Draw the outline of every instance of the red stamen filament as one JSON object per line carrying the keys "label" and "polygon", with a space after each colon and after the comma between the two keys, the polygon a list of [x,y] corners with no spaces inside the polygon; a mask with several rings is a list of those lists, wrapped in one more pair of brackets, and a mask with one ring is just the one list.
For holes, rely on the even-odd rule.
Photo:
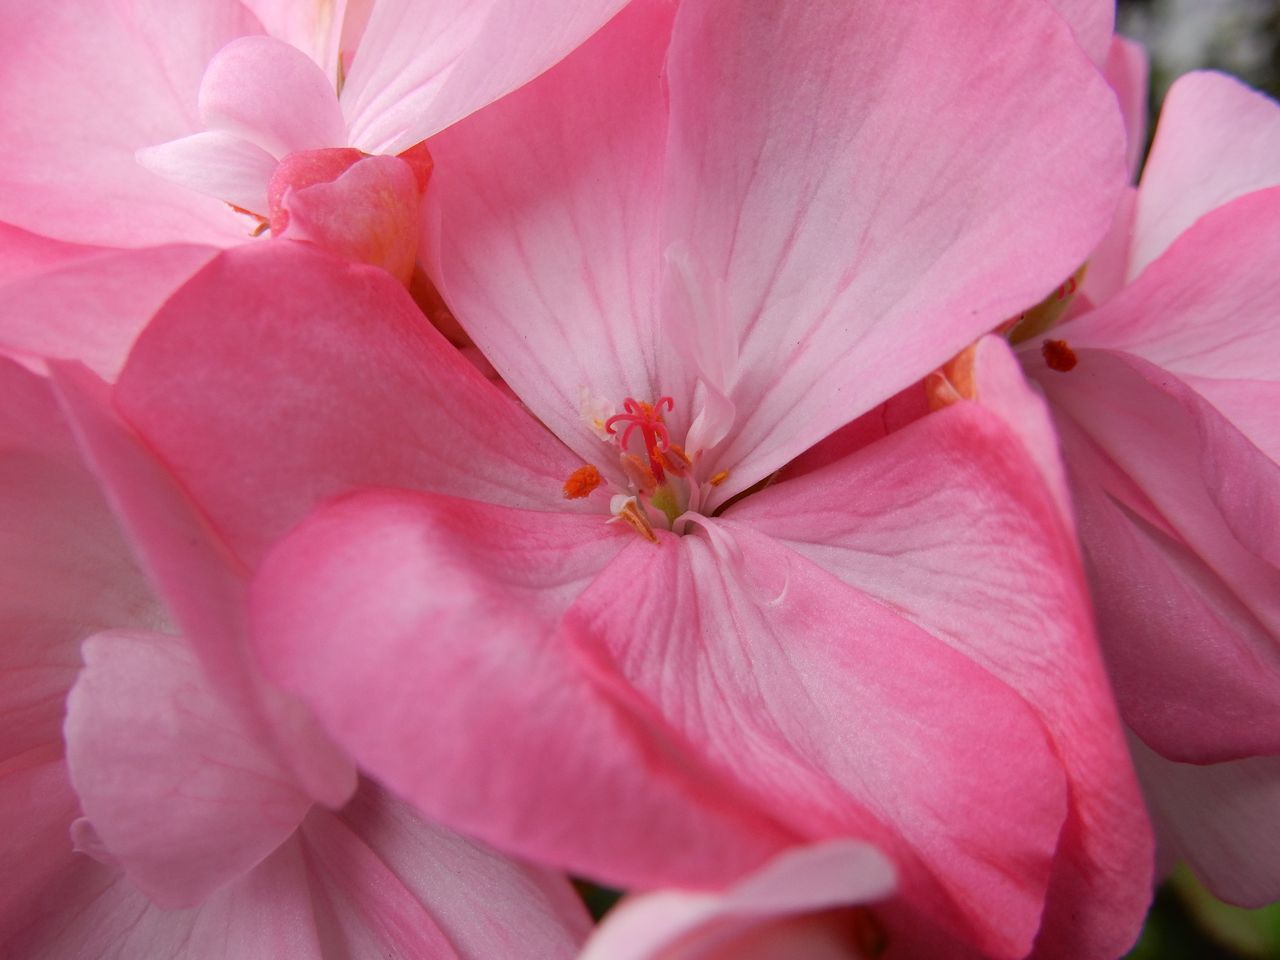
{"label": "red stamen filament", "polygon": [[665,395],[651,405],[628,397],[624,399],[624,412],[611,417],[604,424],[607,434],[616,435],[615,424],[620,423],[627,424],[620,437],[620,446],[625,451],[631,436],[636,429],[640,430],[651,469],[657,482],[661,483],[664,479],[662,451],[670,448],[669,434],[662,418],[662,409],[665,404],[668,413],[674,409],[674,399]]}

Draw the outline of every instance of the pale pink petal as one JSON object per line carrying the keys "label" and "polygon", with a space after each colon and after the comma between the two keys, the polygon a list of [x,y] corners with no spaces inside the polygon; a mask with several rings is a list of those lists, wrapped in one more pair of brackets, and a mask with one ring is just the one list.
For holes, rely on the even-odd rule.
{"label": "pale pink petal", "polygon": [[413,273],[418,245],[420,192],[413,172],[407,163],[397,157],[369,157],[359,161],[335,180],[314,184],[289,192],[283,201],[288,217],[288,227],[283,235],[291,239],[309,241],[345,259],[381,267],[407,285]]}
{"label": "pale pink petal", "polygon": [[[851,841],[837,840],[787,852],[721,894],[666,891],[629,898],[609,913],[581,953],[579,960],[679,960],[745,958],[761,960],[797,957],[804,935],[798,927],[808,915],[878,900],[892,893],[896,876],[890,862],[873,847]],[[828,935],[825,945],[821,928],[803,956],[812,960],[837,960],[854,956]],[[767,950],[760,943],[773,932],[768,928],[788,919],[798,920]]]}
{"label": "pale pink petal", "polygon": [[1077,41],[1098,67],[1109,64],[1109,54],[1112,45],[1115,16],[1115,3],[1110,0],[1051,0],[1052,5],[1070,25]]}
{"label": "pale pink petal", "polygon": [[163,617],[117,528],[104,499],[80,458],[47,382],[5,359],[0,362],[0,524],[0,686],[0,768],[28,751],[60,744],[63,702],[79,668],[78,644],[85,636],[110,626],[154,626]]}
{"label": "pale pink petal", "polygon": [[[6,955],[32,960],[222,960],[229,957],[239,960],[324,960],[336,956],[344,956],[341,938],[327,930],[323,904],[316,905],[308,888],[308,868],[300,844],[292,840],[243,878],[214,894],[198,908],[171,911],[156,907],[118,869],[100,865],[81,856],[79,869],[69,870],[17,927],[13,936],[0,944]],[[384,956],[353,956],[351,960],[384,960]]]}
{"label": "pale pink petal", "polygon": [[1076,301],[1067,309],[1083,313],[1093,306],[1105,303],[1122,289],[1128,281],[1129,260],[1133,241],[1133,226],[1137,203],[1137,190],[1131,187],[1126,189],[1117,205],[1110,229],[1090,255],[1084,275],[1079,284]]}
{"label": "pale pink petal", "polygon": [[1280,272],[1274,268],[1280,260],[1280,191],[1279,187],[1249,194],[1206,214],[1181,236],[1127,288],[1099,308],[1064,325],[1059,332],[1073,346],[1103,347],[1135,354],[1178,375],[1271,381],[1280,379],[1280,344],[1276,336],[1276,303],[1280,296]]}
{"label": "pale pink petal", "polygon": [[1046,392],[1059,423],[1111,677],[1127,723],[1152,747],[1169,758],[1205,763],[1276,750],[1280,743],[1280,653],[1273,638],[1280,632],[1280,573],[1277,569],[1275,531],[1280,523],[1280,469],[1222,418],[1221,414],[1170,374],[1133,356],[1082,348],[1075,368],[1063,374],[1028,361],[1027,367]]}
{"label": "pale pink petal", "polygon": [[790,836],[735,801],[731,791],[710,777],[656,726],[633,714],[626,684],[609,665],[576,653],[558,627],[561,613],[613,556],[639,540],[635,534],[598,516],[563,515],[496,507],[453,498],[388,491],[343,498],[305,522],[270,555],[254,588],[255,633],[259,652],[273,679],[304,697],[363,768],[429,818],[534,860],[627,886],[722,883],[779,849]]}
{"label": "pale pink petal", "polygon": [[114,413],[106,385],[80,366],[59,364],[51,370],[60,397],[83,448],[160,596],[204,665],[209,683],[242,707],[259,740],[273,745],[279,760],[313,798],[333,806],[349,797],[355,782],[353,767],[323,734],[302,704],[266,683],[246,644],[245,572],[201,516],[177,481]]}
{"label": "pale pink petal", "polygon": [[436,166],[428,199],[431,220],[439,219],[439,236],[427,242],[436,264],[432,276],[451,308],[499,372],[536,415],[586,459],[600,463],[603,447],[583,402],[602,404],[605,418],[618,410],[627,396],[650,402],[669,380],[655,366],[660,257],[658,204],[666,107],[659,77],[671,22],[670,6],[647,2],[634,5],[549,74],[431,141]]}
{"label": "pale pink petal", "polygon": [[365,6],[373,0],[315,0],[301,4],[295,0],[241,0],[256,16],[268,34],[285,42],[307,54],[321,69],[325,76],[337,76],[340,42],[349,8]]}
{"label": "pale pink petal", "polygon": [[111,4],[88,0],[43,4],[7,0],[3,10],[4,31],[0,38],[0,115],[4,116],[5,146],[0,155],[0,219],[38,233],[66,241],[132,247],[172,242],[237,243],[244,237],[240,218],[222,203],[165,182],[136,164],[135,150],[196,132],[203,126],[195,108],[203,68],[219,47],[238,35],[257,30],[256,22],[239,3],[215,0],[174,3],[163,0]]}
{"label": "pale pink petal", "polygon": [[405,805],[367,783],[337,815],[316,809],[303,825],[302,835],[313,880],[321,891],[317,906],[326,906],[342,932],[347,956],[425,958],[564,960],[574,957],[590,926],[590,918],[566,877],[510,860],[481,845],[421,820]]}
{"label": "pale pink petal", "polygon": [[217,254],[214,246],[174,245],[153,248],[95,253],[0,287],[0,349],[19,355],[80,360],[104,378],[115,379],[137,335],[168,297]]}
{"label": "pale pink petal", "polygon": [[277,159],[298,151],[347,145],[346,129],[332,83],[311,59],[294,47],[270,36],[241,37],[222,48],[207,66],[199,89],[199,111],[207,127],[247,139]]}
{"label": "pale pink petal", "polygon": [[1202,882],[1219,898],[1244,907],[1260,907],[1280,899],[1280,833],[1275,830],[1276,811],[1280,809],[1280,756],[1265,756],[1203,766],[1173,762],[1160,757],[1135,739],[1133,746],[1135,764],[1147,795],[1162,843],[1167,843],[1173,853],[1188,861]]}
{"label": "pale pink petal", "polygon": [[670,53],[671,127],[667,166],[668,240],[697,251],[726,286],[730,321],[739,338],[739,370],[731,393],[739,418],[730,438],[713,456],[732,475],[714,494],[712,507],[761,479],[820,439],[946,361],[975,338],[1041,298],[1077,268],[1106,228],[1123,182],[1123,134],[1115,98],[1051,8],[1027,4],[995,7],[917,2],[886,4],[737,4],[708,0],[682,4]]}
{"label": "pale pink petal", "polygon": [[[1075,548],[1038,465],[1008,425],[976,405],[959,403],[922,419],[832,466],[749,496],[725,515],[765,530],[855,588],[866,592],[981,666],[1021,695],[1046,725],[1067,774],[1070,808],[1059,849],[1041,942],[1054,944],[1060,954],[1115,956],[1128,947],[1139,929],[1149,894],[1144,878],[1150,870],[1151,842],[1097,648]],[[1036,429],[1033,421],[1024,421],[1019,431]]]}
{"label": "pale pink petal", "polygon": [[102,247],[62,242],[8,224],[0,223],[0,285],[6,285],[29,276],[47,271],[105,251]]}
{"label": "pale pink petal", "polygon": [[[277,164],[277,160],[261,148],[236,134],[211,129],[165,143],[140,149],[137,153],[137,162],[156,175],[186,188],[239,207],[245,211],[265,216],[267,209],[267,185]],[[246,219],[245,238],[252,232]]]}
{"label": "pale pink petal", "polygon": [[1248,192],[1280,185],[1280,166],[1275,159],[1280,153],[1280,105],[1231,77],[1211,72],[1193,72],[1176,80],[1165,97],[1151,150],[1142,175],[1129,277],[1135,277],[1203,214]]}
{"label": "pale pink petal", "polygon": [[1217,379],[1183,375],[1182,379],[1195,391],[1206,399],[1225,416],[1228,421],[1273,461],[1280,464],[1280,417],[1275,416],[1280,407],[1280,380]]}
{"label": "pale pink petal", "polygon": [[[568,613],[571,635],[582,656],[615,665],[655,715],[754,805],[808,840],[853,836],[879,845],[899,867],[901,896],[963,937],[999,956],[1020,956],[1028,950],[1039,922],[1053,854],[1067,809],[1061,769],[1042,727],[1023,700],[983,668],[916,626],[873,596],[851,588],[770,538],[727,519],[701,521],[695,532],[680,538],[664,535],[658,546],[639,541],[612,563]],[[835,508],[824,503],[828,528]]]}
{"label": "pale pink petal", "polygon": [[322,499],[363,486],[413,486],[544,509],[558,509],[563,481],[580,465],[555,438],[487,381],[432,328],[402,286],[381,270],[345,263],[307,246],[280,241],[228,251],[188,284],[155,319],[135,350],[115,402],[174,471],[239,556],[250,564]]}
{"label": "pale pink petal", "polygon": [[372,153],[395,153],[417,143],[538,76],[590,36],[624,5],[624,0],[545,0],[533,6],[521,0],[442,0],[428,4],[402,0],[382,0],[373,6],[343,91],[343,109],[351,129],[352,144]]}
{"label": "pale pink petal", "polygon": [[1127,163],[1131,181],[1136,179],[1146,146],[1147,121],[1150,65],[1145,49],[1138,43],[1120,36],[1111,37],[1105,65],[1105,76],[1116,95],[1125,121],[1127,136]]}
{"label": "pale pink petal", "polygon": [[226,701],[208,683],[191,649],[179,638],[155,633],[112,631],[92,636],[82,647],[86,666],[69,695],[66,721],[67,761],[84,813],[106,850],[157,905],[170,908],[195,905],[260,862],[295,830],[311,805],[263,743],[259,742],[243,707]]}

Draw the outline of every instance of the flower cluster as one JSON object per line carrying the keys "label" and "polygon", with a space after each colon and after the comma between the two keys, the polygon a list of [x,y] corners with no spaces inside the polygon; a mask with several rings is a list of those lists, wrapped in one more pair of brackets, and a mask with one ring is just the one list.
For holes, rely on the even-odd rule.
{"label": "flower cluster", "polygon": [[[1280,431],[1280,105],[1218,73],[1187,74],[1170,91],[1144,164],[1146,63],[1102,0],[783,2],[776,0],[71,0],[34,4],[0,4],[0,567],[0,956],[68,960],[890,958],[1116,958],[1133,945],[1157,881],[1181,859],[1222,899],[1249,906],[1280,896]],[[629,894],[596,928],[574,884],[584,880]]]}

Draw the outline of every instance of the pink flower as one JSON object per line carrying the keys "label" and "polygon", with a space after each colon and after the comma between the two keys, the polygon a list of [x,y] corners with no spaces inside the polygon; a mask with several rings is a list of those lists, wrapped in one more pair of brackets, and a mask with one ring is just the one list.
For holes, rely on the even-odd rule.
{"label": "pink flower", "polygon": [[[213,617],[236,617],[228,603],[235,576],[197,578],[194,567],[216,549],[173,490],[96,400],[89,382],[68,369],[57,373],[60,395],[105,474],[132,476],[131,496],[150,500],[120,504],[131,522],[167,531],[171,574],[185,557],[186,597],[167,597],[202,634],[203,646],[174,635],[166,613],[147,584],[77,450],[48,383],[0,360],[6,408],[0,428],[0,558],[7,572],[0,594],[0,711],[6,717],[0,750],[0,955],[25,958],[180,957],[195,960],[255,956],[383,958],[387,955],[486,958],[497,956],[570,957],[585,932],[586,916],[565,879],[512,862],[419,818],[369,782],[355,791],[352,769],[282,696],[236,681],[228,663],[237,637],[223,633],[219,650],[207,645]],[[208,607],[202,629],[190,600]],[[341,810],[313,806],[313,796]]]}
{"label": "pink flower", "polygon": [[1049,399],[1060,434],[1106,656],[1124,718],[1132,730],[1135,760],[1169,855],[1186,857],[1219,897],[1253,906],[1280,898],[1280,852],[1271,823],[1280,788],[1280,440],[1273,413],[1280,396],[1276,301],[1280,294],[1280,107],[1221,74],[1199,73],[1183,77],[1170,90],[1140,185],[1121,206],[1112,232],[1092,258],[1068,320],[1053,329],[1014,330],[1024,369]]}
{"label": "pink flower", "polygon": [[[630,886],[725,884],[792,843],[855,835],[880,845],[899,866],[904,910],[997,956],[1025,955],[1038,931],[1045,954],[1114,956],[1131,942],[1148,896],[1149,838],[1094,646],[1071,536],[1018,431],[974,405],[962,405],[809,475],[758,490],[776,470],[1030,301],[1083,258],[1105,226],[1124,172],[1113,98],[1060,21],[1036,4],[988,15],[923,5],[788,7],[685,2],[674,22],[670,4],[640,2],[541,80],[435,138],[433,274],[454,310],[537,421],[466,366],[386,277],[287,245],[227,251],[176,295],[140,340],[114,398],[251,570],[267,559],[254,590],[258,645],[274,679],[300,694],[362,765],[429,816],[524,855]],[[318,511],[267,556],[274,543],[325,498],[373,486]]]}
{"label": "pink flower", "polygon": [[[385,268],[407,283],[416,259],[420,199],[430,164],[419,142],[547,69],[614,14],[624,0],[523,3],[516,0],[425,2],[390,0],[289,4],[271,0],[201,0],[172,4],[132,0],[112,4],[73,0],[53,6],[9,4],[0,15],[0,118],[6,145],[0,163],[0,278],[19,282],[0,288],[0,347],[12,354],[76,358],[113,379],[137,332],[169,294],[224,246],[248,242],[263,226]],[[86,287],[104,300],[85,311]]]}

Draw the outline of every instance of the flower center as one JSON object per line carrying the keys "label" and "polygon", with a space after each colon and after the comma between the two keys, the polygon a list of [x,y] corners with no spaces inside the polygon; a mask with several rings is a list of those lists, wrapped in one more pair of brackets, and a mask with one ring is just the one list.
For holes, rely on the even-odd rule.
{"label": "flower center", "polygon": [[[689,454],[679,445],[672,442],[664,414],[674,412],[675,402],[671,396],[663,396],[651,403],[626,397],[621,412],[593,422],[603,440],[618,450],[616,454],[622,479],[608,481],[596,466],[588,464],[573,472],[563,485],[566,499],[577,499],[589,496],[598,488],[611,493],[609,509],[615,520],[625,523],[651,542],[659,542],[655,529],[666,529],[676,533],[683,532],[685,514],[697,512],[704,493],[703,485],[694,477],[700,451]],[[713,486],[723,482],[728,472],[721,471],[705,482]]]}

